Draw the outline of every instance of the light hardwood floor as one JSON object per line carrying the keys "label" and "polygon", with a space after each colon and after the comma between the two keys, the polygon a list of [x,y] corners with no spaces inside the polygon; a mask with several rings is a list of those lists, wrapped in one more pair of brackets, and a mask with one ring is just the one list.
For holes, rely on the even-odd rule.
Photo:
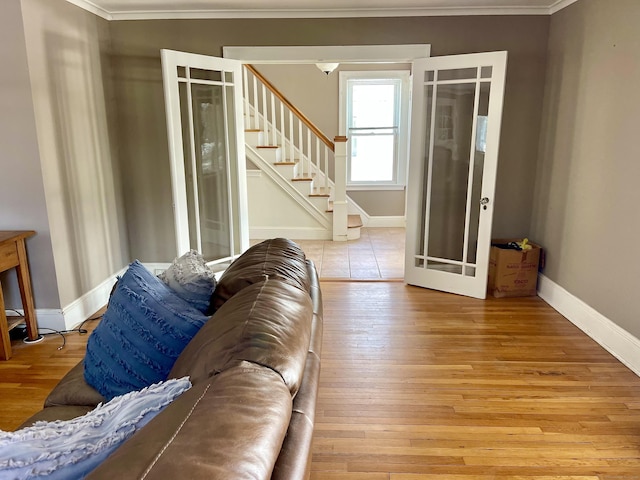
{"label": "light hardwood floor", "polygon": [[312,480],[436,480],[488,479],[601,480],[640,479],[640,378],[537,297],[478,300],[411,287],[398,283],[323,282],[325,316],[321,375],[313,451]]}
{"label": "light hardwood floor", "polygon": [[[324,302],[324,328],[321,379],[316,416],[312,471],[312,480],[487,480],[494,479],[561,480],[640,480],[640,379],[537,297],[478,300],[411,287],[396,281],[339,281],[337,276],[321,282]],[[55,335],[34,346],[13,342],[14,356],[9,362],[0,362],[0,429],[13,429],[38,409],[57,380],[83,357],[87,335],[70,334],[65,349],[57,350],[62,340]]]}
{"label": "light hardwood floor", "polygon": [[[13,430],[29,417],[41,409],[47,395],[64,375],[84,357],[88,334],[71,333],[66,335],[64,348],[62,339],[58,334],[46,335],[42,342],[28,345],[19,340],[12,340],[12,358],[8,361],[0,361],[0,430]],[[95,328],[97,321],[87,321],[84,326],[89,332]],[[40,333],[48,333],[43,329]]]}

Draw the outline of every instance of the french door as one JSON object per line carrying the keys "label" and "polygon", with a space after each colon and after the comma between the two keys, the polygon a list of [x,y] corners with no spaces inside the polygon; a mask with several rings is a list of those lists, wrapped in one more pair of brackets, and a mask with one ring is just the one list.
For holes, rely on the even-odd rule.
{"label": "french door", "polygon": [[191,249],[198,250],[209,263],[222,263],[230,261],[248,248],[248,226],[243,116],[242,109],[242,69],[239,61],[162,49],[161,54],[171,167],[177,251],[179,256]]}
{"label": "french door", "polygon": [[405,261],[405,280],[408,284],[480,298],[486,297],[490,242],[507,56],[506,52],[484,53],[422,59],[413,62],[413,78],[412,115],[408,190],[407,195],[407,219]]}

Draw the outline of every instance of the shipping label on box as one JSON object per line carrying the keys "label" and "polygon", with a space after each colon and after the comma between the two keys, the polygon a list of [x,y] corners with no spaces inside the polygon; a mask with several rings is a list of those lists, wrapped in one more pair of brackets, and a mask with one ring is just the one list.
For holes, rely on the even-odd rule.
{"label": "shipping label on box", "polygon": [[541,251],[541,247],[529,242],[532,248],[528,250],[519,250],[500,248],[493,244],[507,244],[511,242],[521,240],[508,239],[506,240],[494,240],[491,247],[490,256],[488,288],[490,293],[495,297],[509,297],[532,296],[537,294],[537,282]]}

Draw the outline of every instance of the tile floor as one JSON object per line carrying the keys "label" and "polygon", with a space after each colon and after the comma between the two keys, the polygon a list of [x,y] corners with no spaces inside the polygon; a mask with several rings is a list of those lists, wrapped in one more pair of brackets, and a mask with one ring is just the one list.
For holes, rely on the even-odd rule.
{"label": "tile floor", "polygon": [[360,239],[346,242],[341,242],[306,240],[294,240],[302,247],[307,257],[314,261],[321,280],[349,279],[354,280],[401,280],[404,276],[404,262],[405,228],[362,228]]}

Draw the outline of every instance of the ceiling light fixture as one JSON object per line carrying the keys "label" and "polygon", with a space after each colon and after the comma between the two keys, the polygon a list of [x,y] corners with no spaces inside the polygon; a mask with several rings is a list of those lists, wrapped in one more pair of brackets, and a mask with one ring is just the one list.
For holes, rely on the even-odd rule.
{"label": "ceiling light fixture", "polygon": [[334,71],[339,65],[339,63],[316,63],[316,65],[321,71],[327,75],[328,75]]}

